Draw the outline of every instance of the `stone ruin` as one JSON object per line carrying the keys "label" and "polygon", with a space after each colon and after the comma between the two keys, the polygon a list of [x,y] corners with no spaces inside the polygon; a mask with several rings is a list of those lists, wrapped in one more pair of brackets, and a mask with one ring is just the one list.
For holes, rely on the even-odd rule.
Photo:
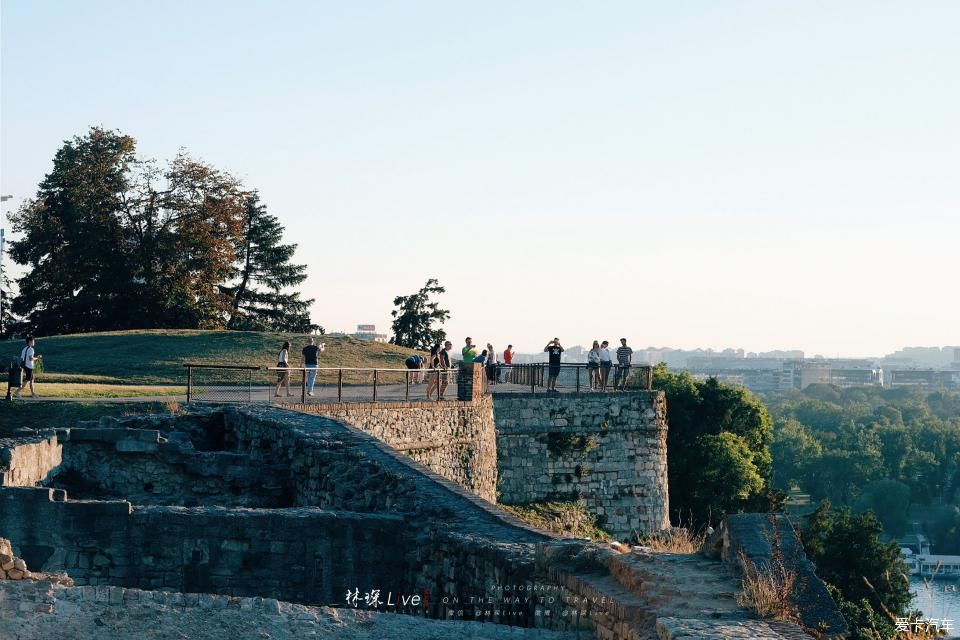
{"label": "stone ruin", "polygon": [[739,580],[735,567],[720,560],[563,538],[530,527],[484,499],[352,425],[323,417],[264,407],[217,407],[183,414],[100,420],[54,431],[31,431],[0,441],[0,535],[12,541],[12,549],[0,548],[6,578],[30,577],[27,566],[44,573],[37,580],[0,580],[0,628],[16,639],[58,637],[67,628],[73,637],[287,638],[338,634],[360,638],[599,638],[605,640],[652,638],[810,638],[796,623],[757,620],[735,603]]}

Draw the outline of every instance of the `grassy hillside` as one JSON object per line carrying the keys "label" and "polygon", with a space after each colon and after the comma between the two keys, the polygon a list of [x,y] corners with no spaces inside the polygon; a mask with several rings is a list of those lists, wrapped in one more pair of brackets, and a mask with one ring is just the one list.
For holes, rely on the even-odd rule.
{"label": "grassy hillside", "polygon": [[[286,340],[291,343],[291,366],[297,365],[300,352],[309,335],[256,332],[178,330],[144,330],[68,335],[37,339],[36,352],[43,355],[42,382],[51,382],[109,385],[122,384],[150,385],[185,384],[185,363],[227,364],[274,366],[282,343]],[[412,351],[392,345],[360,341],[352,338],[319,336],[318,341],[326,343],[326,351],[320,355],[320,367],[359,367],[402,368],[404,360]],[[22,341],[0,342],[0,355],[4,358],[18,358],[23,345]]]}

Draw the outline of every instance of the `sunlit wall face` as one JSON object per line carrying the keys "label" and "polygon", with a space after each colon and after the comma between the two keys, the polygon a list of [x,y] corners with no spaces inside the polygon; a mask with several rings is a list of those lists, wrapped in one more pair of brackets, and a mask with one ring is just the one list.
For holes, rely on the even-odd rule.
{"label": "sunlit wall face", "polygon": [[957,150],[960,146],[959,4],[948,0],[919,3],[819,2],[788,6],[762,2],[669,4],[491,3],[470,7],[439,2],[367,5],[310,2],[42,3],[8,0],[2,4],[2,185],[5,213],[35,191],[61,141],[98,124],[136,136],[143,156],[170,159],[180,147],[244,178],[282,222],[311,273],[302,293],[317,299],[312,318],[332,330],[350,330],[361,322],[388,328],[392,297],[413,292],[432,276],[448,288],[442,304],[453,312],[448,333],[533,352],[557,334],[568,345],[626,336],[638,346],[792,348],[828,355],[880,355],[905,345],[957,344],[960,207]]}

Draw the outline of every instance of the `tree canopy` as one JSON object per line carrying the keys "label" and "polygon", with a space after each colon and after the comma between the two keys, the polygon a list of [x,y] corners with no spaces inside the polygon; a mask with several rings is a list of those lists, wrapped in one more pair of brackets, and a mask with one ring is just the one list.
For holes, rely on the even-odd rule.
{"label": "tree canopy", "polygon": [[391,343],[409,348],[428,352],[432,346],[445,340],[446,334],[442,327],[442,323],[450,318],[450,311],[440,308],[438,302],[431,300],[431,296],[442,294],[445,290],[436,279],[430,278],[419,291],[411,295],[395,297],[393,303],[396,308],[392,312],[393,321]]}
{"label": "tree canopy", "polygon": [[747,389],[723,384],[712,378],[705,381],[695,380],[690,374],[671,372],[663,365],[658,365],[654,372],[654,388],[665,391],[667,401],[669,427],[668,438],[668,471],[672,521],[676,524],[703,526],[717,521],[730,512],[777,510],[783,498],[770,490],[772,463],[770,444],[772,437],[772,419],[763,404]]}
{"label": "tree canopy", "polygon": [[[281,293],[282,288],[294,286],[303,281],[303,266],[289,264],[294,245],[279,244],[282,228],[236,178],[183,152],[164,165],[137,157],[135,139],[119,132],[94,127],[85,135],[66,141],[54,157],[53,168],[40,184],[36,196],[10,216],[13,229],[23,237],[10,243],[10,256],[29,270],[17,281],[19,292],[13,301],[12,311],[23,317],[25,328],[39,335],[138,328],[215,328],[257,321],[272,328],[304,327],[307,302],[294,293]],[[267,287],[264,293],[254,287],[255,282]]]}
{"label": "tree canopy", "polygon": [[[896,630],[887,610],[896,617],[906,617],[911,614],[912,596],[899,546],[896,542],[882,543],[880,537],[884,529],[871,511],[856,515],[848,508],[832,510],[828,499],[806,518],[801,530],[802,541],[807,555],[815,564],[818,576],[832,587],[831,592],[851,628],[852,639],[895,638]],[[875,629],[879,635],[872,634]]]}

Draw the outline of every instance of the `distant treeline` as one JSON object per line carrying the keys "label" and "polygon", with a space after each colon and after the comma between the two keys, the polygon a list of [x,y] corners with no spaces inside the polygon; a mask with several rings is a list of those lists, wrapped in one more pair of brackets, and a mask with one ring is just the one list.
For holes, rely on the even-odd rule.
{"label": "distant treeline", "polygon": [[855,511],[874,510],[889,534],[900,535],[907,532],[909,508],[913,505],[943,506],[943,516],[929,525],[928,531],[939,553],[960,553],[960,511],[956,508],[960,499],[960,393],[945,391],[930,393],[908,388],[889,390],[874,387],[838,388],[828,385],[812,385],[804,390],[766,397],[766,403],[774,416],[774,437],[772,445],[774,486],[786,490],[796,484],[816,502],[827,498],[834,504],[851,506]]}

